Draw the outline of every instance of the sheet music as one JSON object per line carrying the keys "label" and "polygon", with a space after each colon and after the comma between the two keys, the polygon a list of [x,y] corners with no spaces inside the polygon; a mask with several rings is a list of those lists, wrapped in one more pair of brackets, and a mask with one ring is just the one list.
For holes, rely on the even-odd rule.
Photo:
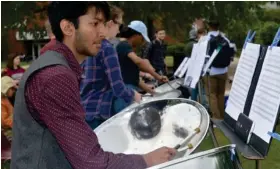
{"label": "sheet music", "polygon": [[210,58],[204,67],[203,70],[202,76],[205,76],[212,63],[216,57],[218,53],[218,50],[214,50],[214,51],[211,56]]}
{"label": "sheet music", "polygon": [[[183,70],[184,65],[186,65],[186,64],[189,59],[188,57],[185,57],[183,61],[177,69],[174,74],[174,76],[178,76],[177,77],[182,73],[182,68]],[[186,70],[185,69],[185,71],[186,71]],[[184,73],[185,73],[185,72],[184,71]]]}
{"label": "sheet music", "polygon": [[233,119],[237,120],[240,113],[243,113],[243,111],[248,93],[251,83],[256,66],[260,53],[260,45],[258,44],[247,43],[247,45],[245,49],[243,49],[240,58],[234,77],[232,86],[230,91],[229,98],[227,104],[226,111]]}
{"label": "sheet music", "polygon": [[182,78],[186,72],[188,68],[190,62],[188,61],[191,59],[188,58],[186,62],[184,64],[182,70],[181,70],[179,75],[177,76],[180,78]]}
{"label": "sheet music", "polygon": [[196,44],[194,44],[192,55],[190,61],[188,70],[185,78],[184,85],[189,86],[192,88],[195,88],[198,81],[199,81],[204,64],[207,49],[208,41],[204,41]]}
{"label": "sheet music", "polygon": [[268,131],[272,132],[276,121],[279,107],[280,103],[280,47],[273,47],[272,50],[268,49],[263,65],[262,69],[256,89],[251,108],[249,116],[255,123],[255,127],[253,133],[254,133],[268,143],[269,143],[271,138],[268,134],[267,135]]}

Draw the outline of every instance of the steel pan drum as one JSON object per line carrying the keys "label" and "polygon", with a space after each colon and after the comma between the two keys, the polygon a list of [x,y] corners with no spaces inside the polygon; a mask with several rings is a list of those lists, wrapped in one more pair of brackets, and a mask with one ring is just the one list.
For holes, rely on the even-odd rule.
{"label": "steel pan drum", "polygon": [[[147,102],[154,100],[162,99],[177,98],[181,96],[182,94],[182,92],[180,90],[176,90],[183,84],[183,80],[182,78],[180,79],[176,79],[169,82],[161,85],[156,88],[155,89],[156,95],[152,97],[149,97],[149,94],[144,95],[142,99],[142,103]],[[125,111],[134,107],[138,106],[140,104],[134,103],[133,103],[123,110],[124,111]]]}
{"label": "steel pan drum", "polygon": [[[98,138],[99,142],[101,146],[104,150],[116,153],[137,154],[142,154],[150,152],[160,147],[165,146],[173,147],[177,145],[183,138],[179,138],[175,135],[172,127],[174,123],[180,127],[184,127],[190,132],[199,127],[201,132],[197,134],[187,143],[191,143],[194,147],[192,149],[179,152],[175,158],[183,157],[183,156],[191,154],[199,145],[204,138],[208,130],[210,119],[208,114],[204,107],[198,103],[190,100],[181,98],[175,99],[162,99],[146,102],[121,112],[106,121],[94,130]],[[137,110],[152,107],[158,110],[162,120],[161,124],[161,128],[159,132],[155,137],[147,139],[139,139],[134,136],[129,122],[133,113]]]}
{"label": "steel pan drum", "polygon": [[182,79],[177,79],[170,81],[167,83],[161,85],[156,88],[155,87],[155,92],[162,93],[168,92],[174,90],[174,89],[178,89],[180,86],[181,85],[183,84],[183,79],[181,78]]}
{"label": "steel pan drum", "polygon": [[242,169],[241,165],[239,161],[238,156],[233,156],[233,154],[238,154],[235,150],[235,145],[229,145],[227,146],[221,147],[202,152],[196,153],[192,155],[185,157],[180,158],[175,160],[152,167],[148,168],[151,169]]}
{"label": "steel pan drum", "polygon": [[145,102],[155,100],[161,99],[176,98],[180,97],[182,93],[180,92],[182,91],[178,90],[173,89],[173,90],[162,92],[161,93],[159,92],[155,93],[152,97],[150,94],[143,95],[142,97],[142,101]]}

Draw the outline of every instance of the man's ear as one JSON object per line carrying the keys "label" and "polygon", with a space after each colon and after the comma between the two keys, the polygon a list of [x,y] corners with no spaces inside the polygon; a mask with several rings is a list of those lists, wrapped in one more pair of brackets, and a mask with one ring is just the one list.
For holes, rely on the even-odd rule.
{"label": "man's ear", "polygon": [[62,33],[66,36],[73,36],[74,32],[75,32],[75,28],[72,22],[69,21],[65,19],[63,19],[60,23],[60,27],[62,31]]}

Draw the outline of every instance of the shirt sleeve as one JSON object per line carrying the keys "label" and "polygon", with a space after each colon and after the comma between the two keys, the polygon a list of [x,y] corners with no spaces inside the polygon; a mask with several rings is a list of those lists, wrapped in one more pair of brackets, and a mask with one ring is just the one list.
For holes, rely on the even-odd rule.
{"label": "shirt sleeve", "polygon": [[134,96],[134,92],[133,90],[126,87],[123,81],[122,74],[121,76],[121,71],[118,58],[116,51],[113,47],[109,46],[111,47],[106,47],[104,51],[103,52],[104,62],[104,66],[105,72],[107,76],[114,94],[116,97],[123,98],[127,103],[131,103],[133,100]]}
{"label": "shirt sleeve", "polygon": [[132,46],[128,43],[126,42],[121,42],[117,47],[117,53],[121,54],[119,55],[124,55],[129,56],[127,55],[131,52],[133,52]]}
{"label": "shirt sleeve", "polygon": [[39,100],[35,105],[35,110],[39,112],[40,118],[46,125],[52,134],[53,134],[65,155],[74,169],[135,169],[141,169],[146,167],[143,157],[139,155],[133,155],[115,154],[108,152],[106,152],[101,148],[96,135],[85,121],[85,113],[80,101],[78,81],[75,76],[63,73],[55,75],[44,84],[43,90],[41,90],[40,95],[37,100]]}

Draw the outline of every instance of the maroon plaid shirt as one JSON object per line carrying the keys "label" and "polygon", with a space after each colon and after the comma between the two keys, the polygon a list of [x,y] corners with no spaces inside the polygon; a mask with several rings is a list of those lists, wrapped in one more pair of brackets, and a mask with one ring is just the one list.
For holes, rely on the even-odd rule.
{"label": "maroon plaid shirt", "polygon": [[[29,81],[27,82],[25,95],[28,109],[33,116],[44,123],[52,133],[74,169],[103,169],[107,168],[114,169],[141,169],[147,167],[143,157],[139,155],[133,155],[115,154],[108,152],[104,152],[100,146],[96,135],[87,124],[85,121],[85,112],[80,102],[79,85],[81,74],[82,73],[79,65],[71,51],[63,43],[59,43],[50,49],[56,51],[65,56],[71,69],[65,67],[60,65],[48,67],[41,70],[31,77]],[[113,139],[111,144],[114,144]]]}

